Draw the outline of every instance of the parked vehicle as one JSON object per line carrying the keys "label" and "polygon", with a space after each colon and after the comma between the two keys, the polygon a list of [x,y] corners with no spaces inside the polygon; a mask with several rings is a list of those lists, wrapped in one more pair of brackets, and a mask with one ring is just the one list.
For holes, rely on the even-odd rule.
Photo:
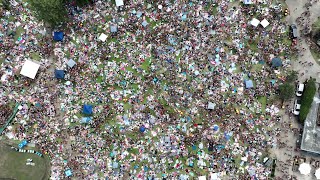
{"label": "parked vehicle", "polygon": [[296,99],[294,105],[293,114],[295,115],[299,115],[300,114],[301,102],[300,100]]}
{"label": "parked vehicle", "polygon": [[300,97],[300,95],[301,97],[304,89],[304,84],[300,83],[299,85],[298,83],[296,94],[296,96]]}
{"label": "parked vehicle", "polygon": [[292,39],[296,39],[298,37],[298,33],[297,26],[295,24],[291,24],[293,25],[290,25],[290,36]]}

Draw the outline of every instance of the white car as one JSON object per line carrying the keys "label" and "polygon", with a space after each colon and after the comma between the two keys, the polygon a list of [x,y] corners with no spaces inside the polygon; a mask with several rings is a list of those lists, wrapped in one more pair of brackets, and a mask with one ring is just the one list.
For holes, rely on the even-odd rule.
{"label": "white car", "polygon": [[297,89],[296,96],[300,97],[300,95],[301,97],[304,89],[304,84],[300,83],[297,87]]}
{"label": "white car", "polygon": [[293,114],[295,115],[299,115],[300,114],[301,102],[300,100],[296,99],[294,105]]}

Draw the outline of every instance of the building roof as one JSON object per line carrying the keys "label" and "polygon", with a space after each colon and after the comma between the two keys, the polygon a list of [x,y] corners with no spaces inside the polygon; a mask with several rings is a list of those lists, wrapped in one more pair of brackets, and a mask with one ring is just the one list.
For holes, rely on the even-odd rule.
{"label": "building roof", "polygon": [[32,61],[28,60],[26,60],[20,72],[20,74],[30,78],[33,79],[34,79],[40,66],[40,64],[38,64]]}
{"label": "building roof", "polygon": [[[313,101],[313,102],[308,115],[306,119],[304,124],[304,128],[301,142],[301,146],[300,149],[306,151],[314,153],[320,154],[320,127],[318,126],[317,125],[318,109],[319,105],[316,101]],[[315,96],[318,97],[318,93],[317,91]]]}

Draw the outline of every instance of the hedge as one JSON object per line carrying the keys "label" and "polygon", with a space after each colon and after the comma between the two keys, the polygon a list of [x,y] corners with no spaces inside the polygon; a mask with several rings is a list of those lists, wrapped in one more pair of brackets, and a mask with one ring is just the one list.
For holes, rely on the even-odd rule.
{"label": "hedge", "polygon": [[302,95],[301,100],[301,106],[299,118],[299,121],[303,124],[308,114],[312,104],[314,96],[316,92],[316,88],[315,79],[312,78],[308,80],[307,81],[305,84],[305,88]]}

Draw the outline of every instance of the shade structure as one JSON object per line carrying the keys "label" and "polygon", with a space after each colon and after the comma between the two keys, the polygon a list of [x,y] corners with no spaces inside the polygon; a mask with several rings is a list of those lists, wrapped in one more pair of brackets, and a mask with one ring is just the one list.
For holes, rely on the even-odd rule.
{"label": "shade structure", "polygon": [[259,23],[265,28],[270,24],[266,19],[264,19]]}
{"label": "shade structure", "polygon": [[320,168],[318,168],[315,172],[316,179],[320,179]]}
{"label": "shade structure", "polygon": [[40,66],[40,65],[32,61],[28,60],[27,59],[23,66],[20,73],[22,75],[28,77],[32,79],[34,79]]}
{"label": "shade structure", "polygon": [[67,65],[71,68],[75,66],[76,64],[76,62],[74,60],[70,59],[67,63]]}
{"label": "shade structure", "polygon": [[142,26],[146,27],[148,25],[147,21],[143,21],[142,24]]}
{"label": "shade structure", "polygon": [[281,59],[276,57],[277,58],[273,58],[272,61],[272,67],[278,67],[282,66],[282,60]]}
{"label": "shade structure", "polygon": [[303,164],[300,164],[299,169],[300,173],[304,175],[310,174],[311,170],[311,168],[310,164],[305,163],[301,163]]}
{"label": "shade structure", "polygon": [[100,38],[97,38],[101,41],[105,42],[107,38],[107,35],[103,33],[98,37]]}
{"label": "shade structure", "polygon": [[110,27],[110,31],[113,33],[117,32],[117,26],[111,25]]}
{"label": "shade structure", "polygon": [[123,0],[115,0],[116,4],[117,7],[121,6],[125,5],[124,4]]}
{"label": "shade structure", "polygon": [[212,110],[214,109],[216,104],[212,103],[213,102],[208,102],[208,104],[207,109]]}
{"label": "shade structure", "polygon": [[252,80],[246,80],[245,82],[245,86],[247,89],[252,88],[253,88],[253,84]]}
{"label": "shade structure", "polygon": [[88,115],[92,115],[93,111],[92,105],[88,105],[87,104],[83,105],[83,114]]}
{"label": "shade structure", "polygon": [[198,179],[201,180],[206,180],[206,176],[199,176]]}
{"label": "shade structure", "polygon": [[246,4],[252,4],[252,1],[250,0],[243,0],[243,3]]}
{"label": "shade structure", "polygon": [[62,70],[55,70],[55,77],[58,79],[64,79],[65,75],[65,72]]}
{"label": "shade structure", "polygon": [[72,176],[72,171],[69,169],[65,171],[65,175],[68,177]]}
{"label": "shade structure", "polygon": [[144,133],[146,129],[145,126],[141,126],[139,129],[139,131],[143,133],[143,131]]}
{"label": "shade structure", "polygon": [[255,27],[257,27],[260,23],[260,21],[258,19],[254,18],[250,21],[250,24],[254,26]]}
{"label": "shade structure", "polygon": [[64,36],[63,32],[54,32],[53,40],[54,39],[56,41],[62,41]]}

